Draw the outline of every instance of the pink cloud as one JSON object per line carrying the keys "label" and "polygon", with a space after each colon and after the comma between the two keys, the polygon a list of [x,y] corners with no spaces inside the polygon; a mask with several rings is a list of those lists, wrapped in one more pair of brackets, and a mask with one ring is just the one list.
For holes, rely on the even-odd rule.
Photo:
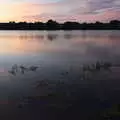
{"label": "pink cloud", "polygon": [[72,21],[87,22],[94,22],[98,21],[107,22],[113,19],[120,19],[120,16],[118,16],[120,12],[120,10],[116,10],[108,9],[110,10],[106,10],[102,12],[94,14],[90,13],[92,14],[78,14],[70,15],[64,14],[66,15],[62,14],[64,15],[60,14],[62,15],[52,14],[44,14],[32,16],[27,16],[23,18],[27,20],[40,21],[46,21],[50,19],[51,19],[55,20],[59,22]]}
{"label": "pink cloud", "polygon": [[119,16],[120,8],[120,4],[119,0],[88,0],[62,0],[62,1],[44,4],[41,4],[29,2],[24,2],[7,4],[5,3],[0,5],[0,21],[8,21],[12,20],[17,21],[45,21],[45,22],[49,19],[53,19],[59,21],[59,22],[70,21],[92,22],[97,21],[106,21],[114,19],[120,19],[120,14]]}

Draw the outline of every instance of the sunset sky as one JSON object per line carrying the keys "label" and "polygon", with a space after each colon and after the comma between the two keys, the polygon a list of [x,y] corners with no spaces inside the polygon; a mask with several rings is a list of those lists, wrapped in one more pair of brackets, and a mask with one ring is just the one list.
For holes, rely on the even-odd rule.
{"label": "sunset sky", "polygon": [[101,21],[104,22],[114,19],[119,19],[120,21],[120,0],[2,0],[2,1],[0,4],[0,22],[4,22],[15,21],[17,22],[22,21],[29,21],[27,22],[40,21],[45,22],[49,19],[51,19],[55,20],[59,22],[70,21],[89,22]]}

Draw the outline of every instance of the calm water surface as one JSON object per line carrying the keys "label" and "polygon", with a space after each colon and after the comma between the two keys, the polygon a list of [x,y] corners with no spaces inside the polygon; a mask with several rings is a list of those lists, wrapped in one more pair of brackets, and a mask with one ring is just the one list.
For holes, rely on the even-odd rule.
{"label": "calm water surface", "polygon": [[[19,100],[17,99],[24,97],[22,96],[27,96],[35,94],[42,94],[42,95],[46,94],[44,89],[37,91],[35,87],[37,81],[45,80],[54,81],[56,82],[60,80],[66,81],[78,79],[79,81],[79,67],[83,64],[93,63],[99,60],[102,61],[109,61],[113,63],[120,63],[120,31],[0,31],[0,102],[1,106],[0,108],[2,112],[3,110],[5,115],[6,110],[4,104],[6,105],[7,102],[12,101]],[[106,94],[108,95],[111,91],[110,87],[116,88],[116,84],[119,89],[119,80],[112,82],[96,82],[95,81],[96,85],[89,82],[85,83],[83,81],[81,82],[82,86],[80,87],[84,88],[83,93],[80,93],[89,100],[90,96],[85,94],[91,94],[94,100],[99,99],[97,98],[105,99]],[[23,75],[19,73],[15,76],[8,73],[8,72],[14,64],[20,65],[24,65],[27,67],[34,65],[40,66],[37,72],[28,72]],[[71,68],[71,74],[67,77],[61,77],[61,72],[66,71],[70,71]],[[87,85],[83,86],[83,84],[89,84],[91,89],[90,93],[86,92]],[[103,92],[103,94],[100,89],[105,89],[108,93]],[[10,112],[8,108],[7,107],[7,112]],[[105,87],[108,86],[108,89]],[[16,108],[13,109],[16,111]],[[97,96],[96,98],[93,97]]]}

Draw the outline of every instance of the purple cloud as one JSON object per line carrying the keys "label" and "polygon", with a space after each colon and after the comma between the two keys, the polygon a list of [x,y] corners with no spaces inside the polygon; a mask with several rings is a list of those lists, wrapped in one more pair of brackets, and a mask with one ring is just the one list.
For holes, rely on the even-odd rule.
{"label": "purple cloud", "polygon": [[[42,6],[43,8],[44,9],[42,13],[39,14],[38,12],[35,14],[22,17],[26,20],[29,19],[31,19],[45,21],[47,21],[49,19],[53,19],[59,21],[72,20],[81,21],[79,20],[86,21],[92,21],[97,20],[104,21],[114,19],[119,19],[120,17],[120,15],[118,14],[120,11],[120,0],[63,0],[58,2],[50,4],[45,4]],[[37,6],[41,6],[42,5],[37,4]],[[107,16],[104,16],[105,15]]]}

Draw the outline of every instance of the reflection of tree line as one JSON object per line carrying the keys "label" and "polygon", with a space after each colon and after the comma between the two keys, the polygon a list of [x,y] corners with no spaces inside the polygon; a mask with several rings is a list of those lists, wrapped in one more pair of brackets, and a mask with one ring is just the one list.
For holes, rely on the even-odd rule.
{"label": "reflection of tree line", "polygon": [[14,22],[4,23],[0,23],[0,30],[97,30],[95,29],[99,30],[103,30],[105,29],[107,30],[112,29],[116,29],[116,30],[120,29],[120,21],[116,20],[113,20],[108,23],[97,22],[95,23],[87,23],[71,22],[59,23],[55,21],[51,20],[47,20],[49,21],[45,23],[39,22],[32,23],[22,22],[16,23],[13,21]]}
{"label": "reflection of tree line", "polygon": [[59,36],[56,34],[48,34],[47,37],[48,40],[52,41],[58,38]]}
{"label": "reflection of tree line", "polygon": [[[48,34],[44,35],[36,35],[35,36],[33,35],[34,36],[30,35],[26,36],[28,35],[23,35],[19,36],[21,40],[22,39],[33,39],[31,40],[35,39],[44,40],[46,39],[51,41],[56,40],[60,37],[62,37],[60,35],[56,34]],[[69,34],[64,34],[63,38],[64,37],[66,39],[70,39],[77,36]]]}
{"label": "reflection of tree line", "polygon": [[[23,35],[19,36],[21,40],[22,39],[30,39],[28,40],[32,39],[31,40],[35,39],[42,40],[51,40],[49,41],[57,40],[59,38],[67,39],[78,38],[76,37],[80,38],[80,35],[76,35],[69,33],[64,33],[64,35],[54,34],[56,33],[53,34],[52,32],[51,34],[39,35]],[[114,38],[116,39],[120,39],[118,38],[120,37],[115,35],[114,37],[114,34],[106,36],[108,37],[109,36],[112,41]],[[89,37],[94,37],[92,38],[98,37],[96,38],[100,37],[99,38],[104,37],[100,35],[95,35],[91,36],[89,33]],[[84,32],[81,36],[82,38],[86,38],[87,36]]]}

